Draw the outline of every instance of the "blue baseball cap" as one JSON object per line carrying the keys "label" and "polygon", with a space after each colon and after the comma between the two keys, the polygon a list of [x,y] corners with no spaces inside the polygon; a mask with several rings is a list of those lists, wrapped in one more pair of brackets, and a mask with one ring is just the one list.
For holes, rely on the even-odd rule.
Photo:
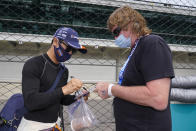
{"label": "blue baseball cap", "polygon": [[54,37],[58,38],[57,39],[65,41],[68,45],[74,48],[79,50],[80,52],[85,54],[87,51],[87,49],[83,46],[79,44],[79,40],[78,37],[79,37],[77,32],[71,28],[63,27],[60,28],[55,32]]}

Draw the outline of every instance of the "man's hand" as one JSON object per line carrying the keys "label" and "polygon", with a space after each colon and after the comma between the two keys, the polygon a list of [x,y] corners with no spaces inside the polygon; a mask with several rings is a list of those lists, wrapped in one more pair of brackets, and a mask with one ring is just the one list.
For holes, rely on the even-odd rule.
{"label": "man's hand", "polygon": [[103,99],[105,99],[109,98],[108,93],[108,89],[109,83],[103,82],[98,82],[96,85],[95,93],[96,92],[97,92],[99,96]]}
{"label": "man's hand", "polygon": [[67,95],[72,93],[78,90],[82,87],[83,84],[81,80],[74,78],[73,78],[66,84],[68,85],[63,86],[62,89],[64,95]]}

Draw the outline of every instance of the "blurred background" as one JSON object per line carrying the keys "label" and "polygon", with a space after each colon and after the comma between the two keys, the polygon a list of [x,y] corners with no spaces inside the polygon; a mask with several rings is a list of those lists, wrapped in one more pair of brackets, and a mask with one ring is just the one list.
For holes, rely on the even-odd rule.
{"label": "blurred background", "polygon": [[[69,70],[70,75],[80,79],[84,82],[87,89],[93,88],[98,81],[105,81],[115,83],[118,81],[118,73],[128,56],[131,49],[120,49],[114,44],[114,40],[111,34],[107,29],[106,24],[109,15],[117,8],[124,5],[129,5],[143,15],[147,21],[147,25],[151,29],[153,34],[157,34],[164,38],[171,48],[173,56],[173,63],[176,76],[192,76],[196,74],[196,0],[0,0],[0,109],[1,109],[9,97],[15,93],[21,92],[21,80],[22,68],[25,61],[32,57],[46,52],[50,45],[53,35],[58,28],[63,26],[75,29],[79,34],[80,43],[86,46],[89,52],[85,55],[77,53],[68,61],[64,63]],[[86,130],[107,131],[115,131],[115,123],[112,110],[112,99],[105,100],[101,100],[96,94],[92,93],[88,103],[90,108],[100,122],[99,126]],[[66,107],[64,107],[64,123],[65,131],[70,131],[70,123],[66,111]],[[177,128],[174,124],[173,128]]]}

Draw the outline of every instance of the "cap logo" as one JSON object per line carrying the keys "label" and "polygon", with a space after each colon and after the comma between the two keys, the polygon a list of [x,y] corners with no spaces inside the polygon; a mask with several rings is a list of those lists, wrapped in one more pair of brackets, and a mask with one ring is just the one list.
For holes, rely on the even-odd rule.
{"label": "cap logo", "polygon": [[66,38],[68,36],[65,34],[61,34],[63,35],[61,36]]}
{"label": "cap logo", "polygon": [[71,35],[71,38],[75,38],[78,39],[77,36]]}

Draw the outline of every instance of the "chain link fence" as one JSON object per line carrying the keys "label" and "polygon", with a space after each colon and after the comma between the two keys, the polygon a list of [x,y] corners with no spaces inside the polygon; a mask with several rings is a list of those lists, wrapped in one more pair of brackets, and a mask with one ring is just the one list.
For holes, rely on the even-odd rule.
{"label": "chain link fence", "polygon": [[[64,26],[74,28],[79,34],[81,44],[86,45],[88,52],[85,56],[77,53],[70,60],[65,63],[69,70],[70,74],[84,81],[85,85],[89,89],[95,85],[97,81],[101,81],[116,82],[118,77],[118,73],[129,53],[130,49],[121,49],[115,46],[112,35],[107,29],[106,22],[110,14],[117,8],[123,5],[129,5],[140,12],[145,18],[150,29],[152,29],[153,33],[162,36],[167,42],[172,50],[174,67],[176,76],[196,75],[196,0],[97,0],[16,0],[1,0],[0,3],[0,109],[1,109],[9,97],[15,93],[21,92],[21,75],[22,67],[25,61],[32,57],[46,52],[50,45],[53,35],[57,28]],[[99,131],[111,131],[115,130],[115,124],[112,109],[112,99],[102,100],[96,94],[92,93],[88,102],[89,106],[100,122],[99,126],[88,130]],[[66,111],[66,107],[64,107],[64,119],[65,131],[70,131],[70,125]]]}

